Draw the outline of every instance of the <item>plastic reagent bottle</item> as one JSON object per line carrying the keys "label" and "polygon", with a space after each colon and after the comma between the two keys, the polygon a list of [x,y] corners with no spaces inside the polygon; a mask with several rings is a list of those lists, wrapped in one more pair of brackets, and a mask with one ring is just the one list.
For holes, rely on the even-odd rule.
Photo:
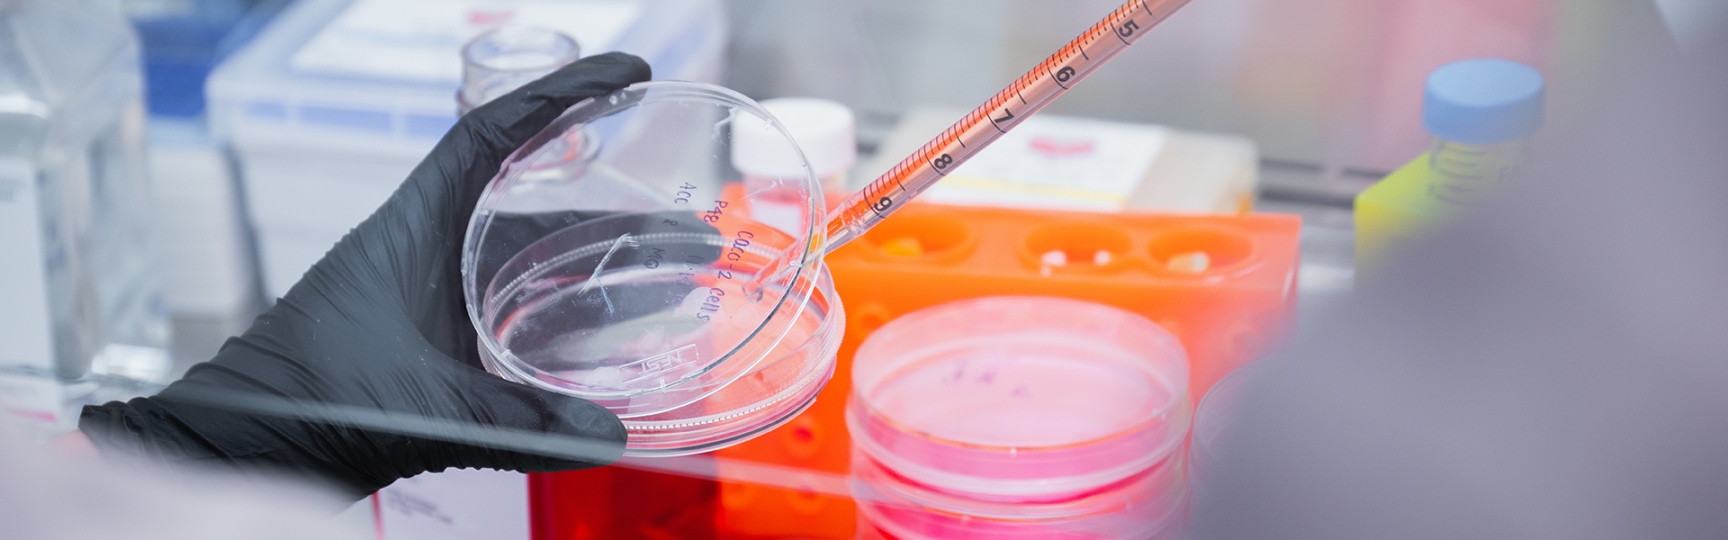
{"label": "plastic reagent bottle", "polygon": [[1538,130],[1543,120],[1544,79],[1533,67],[1502,59],[1469,59],[1448,64],[1432,72],[1426,82],[1422,123],[1435,138],[1429,150],[1360,194],[1355,201],[1357,266],[1372,265],[1390,248],[1417,233],[1427,224],[1447,217],[1490,195],[1497,187],[1515,178],[1527,158],[1528,138]]}
{"label": "plastic reagent bottle", "polygon": [[[812,168],[822,187],[825,202],[820,211],[827,211],[847,197],[847,172],[856,163],[855,116],[851,109],[838,102],[823,99],[794,97],[765,100],[761,103],[790,133]],[[803,194],[797,190],[776,185],[775,178],[796,176],[802,172],[786,168],[799,160],[785,155],[793,150],[786,146],[778,133],[762,123],[742,123],[734,125],[731,155],[733,164],[743,175],[744,191],[764,194],[752,207],[753,217],[762,222],[790,232],[799,230],[808,224],[799,221]]]}
{"label": "plastic reagent bottle", "polygon": [[149,226],[153,209],[144,164],[144,110],[139,48],[128,22],[117,12],[108,12],[85,3],[44,0],[0,0],[0,345],[0,374],[34,380],[39,388],[55,388],[9,404],[11,409],[51,423],[63,423],[71,405],[83,400],[125,397],[103,389],[133,393],[149,389],[132,383],[163,383],[173,367],[166,351],[169,328]]}

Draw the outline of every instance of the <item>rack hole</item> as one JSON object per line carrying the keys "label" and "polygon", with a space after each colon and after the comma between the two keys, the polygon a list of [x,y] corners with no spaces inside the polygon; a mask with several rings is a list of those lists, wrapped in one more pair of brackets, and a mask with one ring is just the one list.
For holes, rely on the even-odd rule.
{"label": "rack hole", "polygon": [[1149,255],[1155,268],[1165,273],[1195,275],[1226,271],[1238,267],[1252,256],[1254,243],[1251,237],[1241,232],[1225,229],[1193,228],[1173,231],[1158,235],[1150,242]]}
{"label": "rack hole", "polygon": [[929,257],[953,251],[961,247],[969,237],[969,229],[963,222],[950,218],[935,216],[898,216],[885,220],[861,238],[879,254],[894,259],[903,259]]}
{"label": "rack hole", "polygon": [[1073,224],[1048,227],[1035,231],[1028,236],[1024,246],[1026,255],[1034,269],[1047,276],[1057,272],[1074,271],[1095,271],[1116,268],[1130,247],[1131,239],[1125,231],[1111,227],[1088,224]]}
{"label": "rack hole", "polygon": [[789,454],[800,459],[808,459],[818,453],[824,442],[823,429],[815,415],[805,413],[796,418],[783,428],[785,435],[784,443]]}

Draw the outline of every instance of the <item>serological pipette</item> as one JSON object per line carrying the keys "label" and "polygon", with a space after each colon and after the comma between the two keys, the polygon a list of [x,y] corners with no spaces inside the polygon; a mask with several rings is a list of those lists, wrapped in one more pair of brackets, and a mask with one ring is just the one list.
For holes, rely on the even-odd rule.
{"label": "serological pipette", "polygon": [[827,223],[827,250],[831,251],[864,233],[1023,121],[1053,101],[1135,42],[1189,1],[1187,0],[1129,0],[1026,73],[837,207]]}

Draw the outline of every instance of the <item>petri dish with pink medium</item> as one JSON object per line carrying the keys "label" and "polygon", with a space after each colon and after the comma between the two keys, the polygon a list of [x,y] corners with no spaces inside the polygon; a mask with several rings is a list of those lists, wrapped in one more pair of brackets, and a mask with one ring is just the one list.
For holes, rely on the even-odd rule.
{"label": "petri dish with pink medium", "polygon": [[1114,307],[1062,298],[1006,296],[974,299],[935,306],[897,318],[874,332],[856,351],[847,420],[857,454],[897,478],[929,490],[987,503],[1042,504],[1073,500],[1146,477],[1169,479],[1165,486],[1136,485],[1139,490],[1182,490],[1182,450],[1191,420],[1187,357],[1175,336],[1141,316]]}

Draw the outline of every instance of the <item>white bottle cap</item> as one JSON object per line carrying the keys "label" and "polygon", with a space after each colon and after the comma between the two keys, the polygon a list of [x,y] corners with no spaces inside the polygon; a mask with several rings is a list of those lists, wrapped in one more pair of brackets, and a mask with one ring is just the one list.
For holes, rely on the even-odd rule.
{"label": "white bottle cap", "polygon": [[[819,178],[848,169],[855,163],[856,154],[854,114],[847,106],[832,101],[809,98],[777,98],[760,102],[790,132]],[[803,172],[794,168],[798,161],[788,154],[790,150],[781,136],[765,123],[733,123],[732,158],[734,166],[747,175],[774,176],[796,176]]]}

